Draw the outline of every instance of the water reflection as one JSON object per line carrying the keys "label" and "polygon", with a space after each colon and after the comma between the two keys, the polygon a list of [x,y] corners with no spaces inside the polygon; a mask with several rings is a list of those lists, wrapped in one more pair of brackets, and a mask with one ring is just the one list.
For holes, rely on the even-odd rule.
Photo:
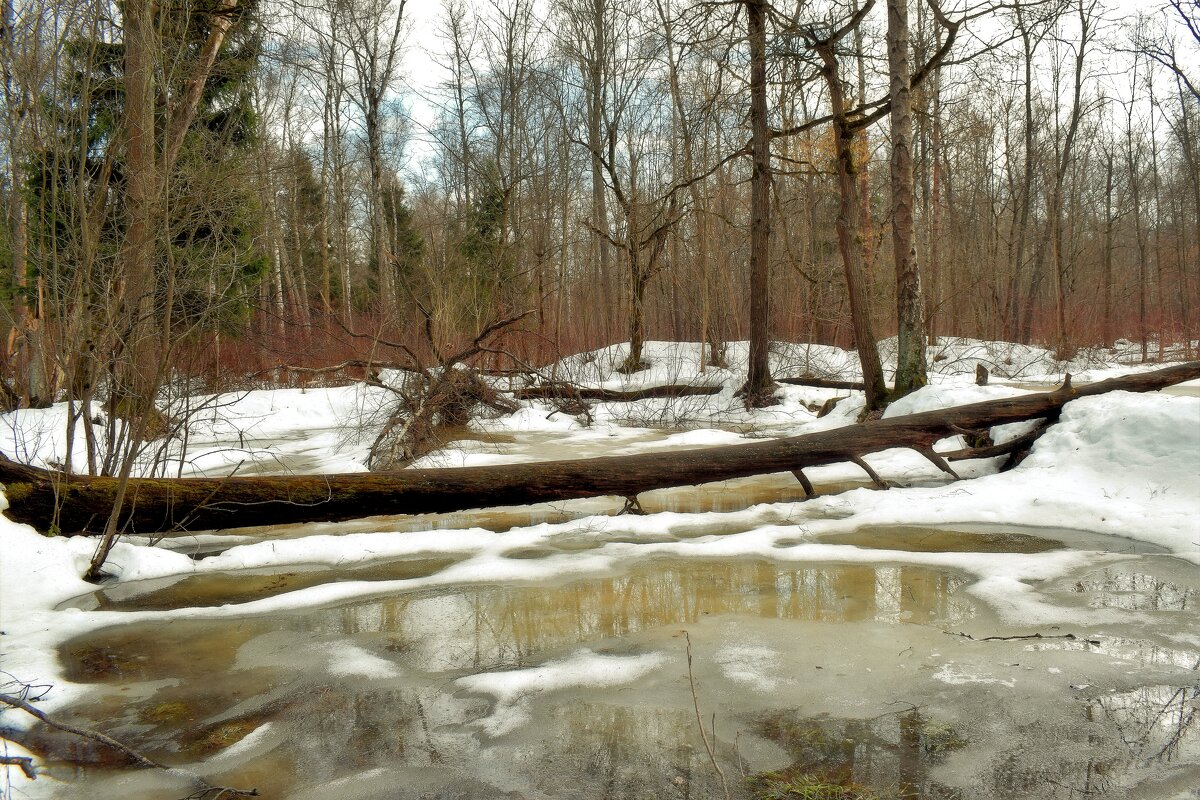
{"label": "water reflection", "polygon": [[753,786],[764,796],[857,798],[862,797],[962,799],[962,792],[930,779],[931,770],[951,753],[965,747],[968,743],[955,727],[923,714],[919,709],[911,707],[905,710],[881,715],[872,719],[805,718],[794,711],[775,712],[754,720],[755,733],[784,746],[792,760],[785,768],[753,776]]}
{"label": "water reflection", "polygon": [[[934,626],[957,627],[976,612],[958,590],[967,580],[951,573],[905,565],[783,565],[766,560],[705,561],[670,558],[640,563],[622,574],[536,586],[471,586],[412,592],[304,612],[132,625],[94,632],[64,645],[60,653],[69,679],[96,685],[87,702],[70,710],[69,720],[104,729],[170,763],[201,764],[225,784],[258,786],[266,796],[306,796],[332,781],[354,780],[356,796],[493,798],[513,789],[526,796],[711,798],[723,795],[697,731],[678,630],[708,631],[697,672],[701,705],[718,713],[717,755],[730,777],[735,797],[751,788],[736,776],[743,757],[762,788],[819,779],[887,798],[991,800],[1128,796],[1126,790],[1172,769],[1172,781],[1197,777],[1200,687],[1189,683],[1107,691],[1072,689],[1067,674],[1036,699],[1009,697],[993,684],[946,684],[931,677],[946,639]],[[711,654],[748,631],[746,641],[794,654],[797,634],[819,649],[814,623],[834,637],[903,623],[918,625],[890,629],[916,650],[895,663],[876,663],[870,679],[895,685],[896,706],[879,699],[851,718],[777,709],[809,702],[803,682],[779,682],[769,691],[747,688],[727,676]],[[541,666],[582,648],[609,654],[649,648],[676,657],[641,685],[603,695],[584,689],[562,690],[531,698],[531,723],[502,738],[481,738],[472,722],[489,715],[489,699],[455,690],[455,679],[478,671]],[[54,774],[81,787],[77,796],[173,797],[162,787],[139,794],[118,781],[120,764],[98,748],[37,728],[24,744],[58,761]],[[1196,671],[1197,654],[1133,639],[1091,633],[1079,639],[1031,642],[1023,649],[1043,652],[1029,665],[1067,667],[1079,656],[1063,650],[1096,652],[1147,668]],[[782,660],[755,666],[792,673],[795,664]],[[979,649],[984,665],[997,656]]]}
{"label": "water reflection", "polygon": [[315,567],[289,572],[250,570],[192,575],[185,577],[117,584],[64,603],[60,608],[79,608],[85,610],[161,610],[191,607],[207,607],[246,602],[327,583],[346,581],[384,581],[420,578],[435,574],[458,560],[448,557],[431,558],[414,558],[373,563],[367,566],[340,569]]}
{"label": "water reflection", "polygon": [[[649,708],[574,702],[556,708],[537,739],[522,746],[532,758],[524,768],[536,789],[550,797],[581,796],[580,787],[589,787],[586,796],[601,798],[715,798],[723,796],[720,784],[704,750],[693,716],[685,709]],[[736,773],[729,772],[738,790]]]}
{"label": "water reflection", "polygon": [[1049,640],[1027,645],[1025,649],[1032,652],[1061,650],[1092,652],[1126,661],[1143,668],[1174,668],[1192,671],[1200,670],[1200,650],[1167,646],[1145,639],[1098,634],[1072,639]]}
{"label": "water reflection", "polygon": [[1186,796],[1200,774],[1199,684],[1180,686],[1150,686],[1106,695],[1075,705],[1049,709],[1036,721],[1003,706],[977,708],[982,717],[950,722],[916,706],[866,719],[806,717],[797,711],[772,712],[754,719],[753,732],[785,747],[791,761],[786,767],[754,776],[754,785],[767,796],[806,797],[806,788],[819,797],[860,797],[964,800],[971,798],[1002,800],[1151,797]]}
{"label": "water reflection", "polygon": [[1147,686],[1124,692],[1109,694],[1094,701],[1104,716],[1115,725],[1120,734],[1121,741],[1128,747],[1130,756],[1140,761],[1181,761],[1187,763],[1200,764],[1200,682],[1190,686]]}
{"label": "water reflection", "polygon": [[972,531],[903,526],[867,526],[848,533],[829,534],[818,538],[821,542],[875,549],[890,549],[911,552],[931,553],[938,552],[1035,553],[1064,548],[1063,541],[1010,531]]}
{"label": "water reflection", "polygon": [[[663,560],[640,564],[625,575],[575,581],[558,586],[475,587],[401,594],[302,613],[283,613],[244,620],[189,620],[115,628],[84,636],[63,646],[63,658],[72,681],[144,680],[231,666],[232,652],[269,631],[304,631],[328,637],[357,636],[388,652],[402,651],[405,665],[428,672],[526,665],[548,651],[663,626],[680,626],[711,615],[749,614],[761,617],[829,622],[960,623],[974,615],[972,604],[953,593],[966,582],[965,577],[924,568],[859,565],[799,567],[760,560],[736,562]],[[142,597],[157,607],[164,599],[153,593]],[[123,607],[138,608],[139,597],[133,597]]]}
{"label": "water reflection", "polygon": [[1106,569],[1076,581],[1071,588],[1073,592],[1085,595],[1089,606],[1097,608],[1116,608],[1137,611],[1187,611],[1195,608],[1200,597],[1200,588],[1180,584],[1157,575],[1129,570],[1125,565]]}
{"label": "water reflection", "polygon": [[914,567],[834,566],[796,568],[762,560],[730,562],[665,560],[641,564],[625,575],[576,581],[557,587],[486,587],[429,596],[392,597],[316,612],[306,618],[308,627],[326,634],[373,634],[402,637],[412,644],[404,656],[410,665],[428,672],[528,665],[550,651],[583,643],[625,636],[655,627],[685,625],[709,616],[744,614],[771,618],[834,622],[864,621],[934,623],[963,621],[973,615],[972,605],[952,593],[967,580],[960,576]]}

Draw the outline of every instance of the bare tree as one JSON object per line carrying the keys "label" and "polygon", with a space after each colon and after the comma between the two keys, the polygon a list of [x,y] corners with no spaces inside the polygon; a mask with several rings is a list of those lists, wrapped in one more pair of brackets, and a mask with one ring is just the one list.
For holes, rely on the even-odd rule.
{"label": "bare tree", "polygon": [[393,239],[384,206],[384,198],[387,170],[384,141],[384,104],[397,79],[405,19],[406,0],[354,0],[344,5],[345,15],[342,19],[346,48],[351,60],[353,97],[360,111],[365,135],[370,187],[370,214],[372,257],[379,280],[380,297],[384,310],[394,310],[396,305],[396,280],[390,243]]}
{"label": "bare tree", "polygon": [[890,85],[891,165],[891,204],[893,255],[895,267],[898,338],[894,393],[898,395],[906,394],[926,384],[924,304],[922,298],[914,232],[914,209],[915,199],[912,145],[912,94],[907,0],[887,0],[888,31],[887,35]]}

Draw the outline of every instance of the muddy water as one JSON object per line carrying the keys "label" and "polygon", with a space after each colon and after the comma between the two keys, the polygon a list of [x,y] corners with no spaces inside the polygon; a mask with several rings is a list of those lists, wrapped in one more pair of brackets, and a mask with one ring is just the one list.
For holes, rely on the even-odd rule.
{"label": "muddy water", "polygon": [[[65,644],[59,652],[69,679],[90,687],[87,700],[69,711],[70,721],[104,729],[168,763],[182,764],[226,785],[255,786],[268,798],[392,798],[725,797],[696,723],[697,705],[732,797],[798,797],[818,785],[879,798],[1180,798],[1200,781],[1200,656],[1194,610],[1200,582],[1194,567],[1146,552],[1042,586],[1045,597],[1068,608],[1136,610],[1153,616],[1096,630],[1045,628],[1047,638],[982,641],[983,636],[1031,633],[1004,625],[970,596],[965,575],[905,565],[783,564],[767,560],[657,559],[640,561],[619,574],[551,581],[536,586],[470,585],[398,593],[332,607],[256,616],[145,622],[101,629]],[[285,575],[215,574],[109,590],[78,604],[125,610],[214,606],[281,593],[322,581],[420,577],[445,569],[451,560],[418,557],[351,571],[303,570]],[[128,770],[104,749],[38,728],[25,744],[53,759],[63,798],[185,796],[187,787],[167,775]],[[1077,543],[1069,531],[878,529],[828,537],[828,543],[930,552],[1035,552]],[[655,656],[658,666],[617,688],[592,688],[588,676],[503,698],[468,691],[455,681],[468,676],[552,667],[582,654],[615,659]],[[508,714],[520,723],[497,736],[488,723]],[[539,559],[550,553],[533,549],[504,557]]]}
{"label": "muddy water", "polygon": [[[954,594],[966,578],[917,567],[828,566],[799,568],[762,561],[690,561],[667,559],[640,564],[626,575],[568,582],[558,586],[478,587],[418,592],[301,613],[267,615],[239,621],[184,620],[113,628],[69,642],[62,650],[73,681],[96,682],[169,679],[182,664],[217,659],[216,669],[226,669],[250,641],[266,637],[283,644],[308,640],[309,634],[325,637],[356,637],[387,651],[403,651],[405,664],[426,672],[524,667],[560,649],[667,626],[687,625],[709,616],[740,615],[825,622],[960,623],[974,616],[973,605]],[[201,606],[225,602],[236,574],[216,574],[186,578],[173,585],[134,596],[126,601],[107,600],[105,609],[163,608],[188,599]],[[294,637],[279,637],[279,631],[294,631]],[[158,658],[158,651],[169,651],[169,658]]]}
{"label": "muddy water", "polygon": [[[786,567],[766,561],[727,562],[664,560],[642,564],[625,575],[534,587],[471,587],[400,595],[314,611],[225,620],[186,620],[109,628],[67,643],[60,652],[70,680],[96,686],[95,699],[74,710],[72,719],[131,740],[154,756],[174,762],[210,758],[265,727],[293,732],[268,750],[271,763],[287,765],[282,771],[264,769],[258,757],[234,773],[243,781],[254,778],[269,796],[285,796],[312,779],[296,780],[318,748],[337,760],[318,771],[322,781],[344,770],[347,764],[433,767],[468,743],[466,758],[479,758],[477,735],[469,724],[479,705],[462,701],[446,683],[461,675],[532,666],[584,647],[600,652],[664,648],[677,652],[679,628],[738,618],[873,625],[960,624],[975,615],[971,604],[955,595],[964,577],[919,568],[855,566]],[[565,731],[564,752],[594,759],[595,736],[625,738],[608,765],[622,774],[630,769],[617,756],[653,744],[644,734],[648,723],[694,758],[687,709],[671,706],[648,709],[584,701],[585,691],[568,696],[577,711],[554,715]],[[158,608],[186,601],[203,606],[228,598],[233,575],[187,578],[173,586],[103,603],[106,608]],[[27,744],[41,752],[93,765],[93,770],[58,768],[60,774],[106,786],[119,775],[112,755],[42,730]],[[465,781],[461,764],[449,764],[434,780]],[[647,772],[630,779],[639,787],[662,779]],[[385,681],[359,680],[383,663]],[[319,732],[306,730],[307,720],[323,719]],[[697,783],[707,780],[696,763]],[[478,797],[494,796],[480,787]]]}
{"label": "muddy water", "polygon": [[[286,571],[239,571],[115,585],[66,604],[73,609],[104,611],[107,625],[60,647],[66,678],[87,687],[86,698],[63,714],[69,721],[107,731],[166,763],[185,766],[220,784],[256,788],[267,798],[463,798],[840,798],[972,800],[1183,799],[1200,783],[1200,684],[1199,570],[1145,546],[1084,532],[990,526],[963,528],[872,527],[821,536],[817,541],[863,552],[1030,554],[1066,549],[1124,552],[1126,559],[1029,588],[1082,621],[1076,626],[1006,624],[974,598],[963,573],[880,561],[869,565],[713,558],[699,545],[695,559],[639,555],[595,575],[551,574],[535,585],[451,583],[306,610],[248,615],[236,605],[330,583],[435,579],[465,557],[426,554],[343,569],[289,566]],[[481,527],[497,531],[620,511],[620,502],[601,498],[562,504],[242,531],[195,540],[195,552],[218,551],[233,543],[318,534]],[[58,798],[176,798],[195,789],[166,774],[130,770],[110,751],[39,727],[23,743],[51,760]],[[500,560],[550,566],[613,542],[641,545],[740,532],[752,524],[788,524],[786,505],[735,524],[669,516],[651,532],[625,537],[576,531],[502,553]],[[725,511],[803,498],[790,474],[642,494],[645,511]],[[463,445],[524,458],[540,457],[554,444],[520,439]],[[496,675],[515,681],[511,692],[471,690],[463,680]],[[633,679],[606,682],[606,671],[634,662],[649,665]],[[173,611],[171,620],[117,622],[131,611]],[[595,662],[597,668],[571,675],[562,665]],[[636,450],[659,433],[621,444]],[[863,484],[817,485],[829,493]],[[1088,625],[1094,612],[1116,615]]]}
{"label": "muddy water", "polygon": [[455,562],[453,558],[437,557],[385,561],[351,569],[331,569],[316,567],[289,571],[243,570],[234,573],[212,574],[118,584],[66,603],[63,607],[87,610],[163,610],[190,607],[205,607],[244,602],[332,582],[349,581],[386,581],[419,578],[434,574]]}

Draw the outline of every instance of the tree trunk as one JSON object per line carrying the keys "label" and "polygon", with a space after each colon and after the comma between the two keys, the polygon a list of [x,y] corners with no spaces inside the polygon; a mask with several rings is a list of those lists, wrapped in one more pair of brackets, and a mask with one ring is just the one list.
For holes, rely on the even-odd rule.
{"label": "tree trunk", "polygon": [[888,0],[888,48],[891,105],[890,116],[892,143],[891,173],[893,254],[895,267],[898,341],[894,394],[899,397],[927,384],[925,351],[924,314],[914,234],[914,187],[912,145],[912,109],[907,0]]}
{"label": "tree trunk", "polygon": [[711,385],[669,384],[633,390],[618,390],[578,386],[566,383],[550,383],[513,390],[511,393],[516,400],[555,399],[575,399],[605,402],[631,402],[656,398],[675,398],[693,396],[711,396],[719,394],[723,388],[719,385]]}
{"label": "tree trunk", "polygon": [[[402,470],[390,473],[271,477],[237,477],[194,479],[130,479],[120,522],[128,532],[141,533],[356,519],[367,515],[436,513],[483,507],[518,505],[607,495],[634,497],[638,492],[787,471],[851,460],[867,468],[861,456],[897,447],[911,447],[937,463],[932,443],[959,432],[1056,415],[1068,400],[1115,390],[1152,391],[1183,381],[1200,378],[1200,361],[1077,387],[1067,384],[1059,390],[868,422],[851,427],[771,441],[681,451],[501,466]],[[118,499],[121,481],[111,478],[65,476],[4,460],[0,460],[0,480],[5,484],[10,518],[47,531],[54,522],[63,533],[91,531]],[[968,458],[980,454],[966,451],[957,457]],[[989,447],[988,455],[1002,452]]]}
{"label": "tree trunk", "polygon": [[749,259],[750,324],[749,367],[744,396],[747,407],[760,407],[772,402],[774,387],[769,368],[769,258],[771,169],[766,88],[766,56],[765,3],[761,0],[750,0],[746,3],[750,54],[751,131],[752,149],[750,250]]}
{"label": "tree trunk", "polygon": [[870,303],[862,253],[862,237],[858,205],[856,175],[857,169],[853,151],[853,131],[847,114],[834,44],[822,43],[816,47],[823,63],[823,72],[830,94],[835,144],[840,203],[836,227],[845,274],[855,341],[864,378],[867,410],[881,409],[886,403],[887,391],[870,316]]}

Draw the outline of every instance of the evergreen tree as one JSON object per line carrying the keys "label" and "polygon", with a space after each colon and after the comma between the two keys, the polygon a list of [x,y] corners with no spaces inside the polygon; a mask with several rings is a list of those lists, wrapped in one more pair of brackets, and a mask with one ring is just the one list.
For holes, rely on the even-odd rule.
{"label": "evergreen tree", "polygon": [[[219,15],[229,18],[228,30],[200,91],[197,112],[162,183],[163,230],[156,231],[153,269],[155,295],[161,301],[172,292],[170,327],[178,332],[241,314],[247,293],[265,270],[266,259],[254,244],[264,220],[247,177],[255,122],[250,103],[250,87],[259,49],[254,2],[225,3],[220,0],[193,0],[183,5],[155,5],[157,45],[155,77],[159,87],[155,121],[158,162],[165,161],[172,107],[178,104]],[[120,134],[124,108],[124,46],[119,29],[96,29],[110,32],[102,38],[78,35],[65,47],[64,75],[57,92],[40,98],[50,132],[37,152],[26,154],[32,249],[31,269],[46,280],[50,302],[64,306],[82,301],[101,318],[119,277],[116,253],[125,234],[126,156]]]}

